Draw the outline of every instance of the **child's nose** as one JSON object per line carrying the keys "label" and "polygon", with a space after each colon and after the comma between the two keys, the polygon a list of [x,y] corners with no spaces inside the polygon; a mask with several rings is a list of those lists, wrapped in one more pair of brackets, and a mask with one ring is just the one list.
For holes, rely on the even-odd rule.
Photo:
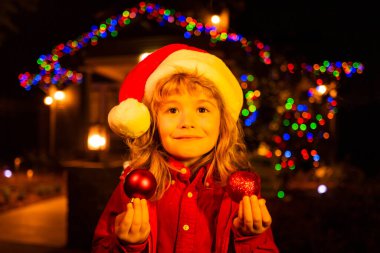
{"label": "child's nose", "polygon": [[180,126],[182,128],[194,128],[195,126],[195,117],[194,113],[189,112],[185,112],[181,115]]}

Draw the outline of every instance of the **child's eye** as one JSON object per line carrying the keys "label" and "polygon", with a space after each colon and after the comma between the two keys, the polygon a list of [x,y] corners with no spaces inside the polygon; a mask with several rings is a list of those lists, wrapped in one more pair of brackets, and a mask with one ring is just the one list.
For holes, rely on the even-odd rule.
{"label": "child's eye", "polygon": [[179,110],[176,108],[169,108],[168,111],[169,113],[173,113],[173,114],[177,112]]}
{"label": "child's eye", "polygon": [[204,107],[200,107],[199,109],[198,107],[198,111],[201,113],[205,113],[209,111],[208,109]]}

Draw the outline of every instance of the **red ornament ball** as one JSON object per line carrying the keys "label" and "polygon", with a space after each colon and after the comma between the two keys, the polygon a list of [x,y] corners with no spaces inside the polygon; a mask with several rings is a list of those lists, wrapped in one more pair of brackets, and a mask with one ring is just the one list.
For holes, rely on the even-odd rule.
{"label": "red ornament ball", "polygon": [[126,175],[124,183],[124,190],[127,196],[131,198],[150,199],[152,197],[156,190],[157,184],[156,180],[154,176],[149,170],[143,169],[134,169]]}
{"label": "red ornament ball", "polygon": [[228,193],[232,200],[238,203],[242,200],[243,196],[250,196],[254,195],[258,196],[260,192],[261,185],[260,184],[260,178],[257,173],[246,171],[237,171],[233,173],[232,173],[228,179],[226,189]]}

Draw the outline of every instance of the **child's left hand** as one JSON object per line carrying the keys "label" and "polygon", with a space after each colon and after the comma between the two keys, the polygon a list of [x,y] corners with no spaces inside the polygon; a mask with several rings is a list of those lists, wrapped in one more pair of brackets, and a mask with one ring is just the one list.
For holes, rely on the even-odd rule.
{"label": "child's left hand", "polygon": [[254,235],[262,233],[269,228],[272,222],[271,216],[265,204],[265,199],[258,199],[256,195],[253,195],[249,197],[245,195],[239,204],[238,216],[233,220],[233,226],[242,234],[248,236]]}

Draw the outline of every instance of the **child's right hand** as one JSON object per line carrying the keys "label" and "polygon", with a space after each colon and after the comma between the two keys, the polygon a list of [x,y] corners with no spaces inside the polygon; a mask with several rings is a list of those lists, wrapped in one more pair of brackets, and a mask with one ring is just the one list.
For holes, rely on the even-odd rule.
{"label": "child's right hand", "polygon": [[133,203],[128,203],[126,211],[116,216],[115,223],[115,233],[122,243],[130,244],[137,244],[142,243],[146,241],[149,235],[150,231],[149,214],[147,202],[145,199],[134,198]]}

